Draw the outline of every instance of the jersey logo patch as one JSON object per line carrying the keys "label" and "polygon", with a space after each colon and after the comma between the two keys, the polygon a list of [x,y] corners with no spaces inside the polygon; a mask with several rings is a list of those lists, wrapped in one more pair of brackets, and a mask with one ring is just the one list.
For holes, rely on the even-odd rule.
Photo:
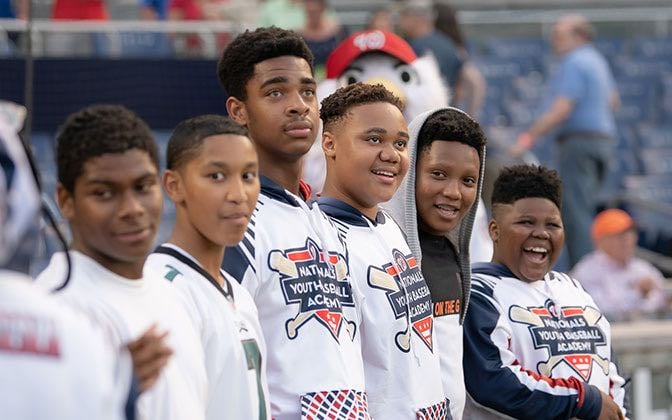
{"label": "jersey logo patch", "polygon": [[[372,287],[385,291],[389,302],[396,319],[408,316],[408,311],[410,311],[411,328],[433,353],[433,327],[432,306],[430,292],[419,268],[416,259],[412,254],[406,255],[395,248],[392,252],[393,262],[383,265],[382,268],[369,265],[367,277],[368,284]],[[410,349],[410,332],[408,327],[395,335],[395,343],[400,350],[407,353]]]}
{"label": "jersey logo patch", "polygon": [[18,353],[55,358],[60,358],[61,354],[59,340],[56,331],[56,327],[51,320],[21,314],[0,312],[0,352]]}
{"label": "jersey logo patch", "polygon": [[544,307],[529,307],[525,308],[515,305],[511,306],[509,313],[510,320],[517,323],[527,324],[536,349],[546,348],[549,353],[548,361],[538,363],[537,369],[540,374],[550,376],[553,369],[560,363],[566,363],[586,381],[590,378],[594,361],[607,376],[609,372],[609,360],[597,355],[597,346],[606,346],[606,338],[603,331],[597,324],[603,315],[594,307],[562,307],[559,313],[550,299],[545,302]]}
{"label": "jersey logo patch", "polygon": [[313,240],[308,238],[304,247],[282,251],[274,250],[270,252],[268,264],[271,270],[279,273],[282,288],[286,304],[299,304],[299,313],[293,318],[288,320],[285,325],[288,338],[293,339],[297,337],[299,329],[311,319],[315,319],[328,329],[332,336],[338,341],[341,329],[345,327],[352,341],[355,336],[356,326],[354,322],[348,320],[343,316],[342,307],[354,307],[354,303],[351,286],[348,280],[348,267],[343,257],[337,253],[328,253],[321,250]]}

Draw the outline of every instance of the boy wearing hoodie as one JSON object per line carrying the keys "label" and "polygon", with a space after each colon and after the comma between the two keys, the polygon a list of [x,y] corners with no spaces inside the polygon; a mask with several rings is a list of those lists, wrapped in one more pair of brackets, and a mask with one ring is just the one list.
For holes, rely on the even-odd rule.
{"label": "boy wearing hoodie", "polygon": [[462,363],[463,343],[462,326],[468,305],[470,289],[470,274],[469,243],[477,206],[473,205],[480,195],[484,168],[486,138],[479,124],[464,112],[456,108],[448,107],[418,115],[409,125],[410,140],[408,150],[410,162],[409,173],[395,195],[387,205],[392,215],[406,233],[408,244],[420,267],[431,294],[436,330],[436,340],[439,351],[443,388],[450,402],[450,410],[454,419],[461,419],[466,397]]}
{"label": "boy wearing hoodie", "polygon": [[347,248],[347,257],[358,315],[367,394],[372,419],[449,419],[448,405],[442,388],[438,351],[433,338],[433,319],[430,292],[400,228],[390,216],[378,208],[392,197],[408,170],[408,131],[399,99],[382,86],[357,83],[339,89],[322,101],[321,115],[324,125],[322,144],[327,164],[326,180],[319,206],[334,221]]}

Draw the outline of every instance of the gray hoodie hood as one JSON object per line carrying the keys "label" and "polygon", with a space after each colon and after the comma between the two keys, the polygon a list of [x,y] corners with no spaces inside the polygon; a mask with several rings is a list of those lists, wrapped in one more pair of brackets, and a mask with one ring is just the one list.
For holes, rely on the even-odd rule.
{"label": "gray hoodie hood", "polygon": [[[410,140],[408,145],[409,157],[409,168],[408,173],[393,198],[388,202],[384,206],[401,227],[407,236],[407,243],[421,266],[422,256],[418,231],[417,211],[415,197],[416,172],[418,151],[417,147],[419,133],[426,120],[436,112],[447,109],[451,109],[466,114],[457,108],[449,107],[444,107],[420,114],[411,121],[409,125]],[[486,146],[480,152],[480,160],[479,179],[477,187],[477,195],[473,205],[457,226],[447,237],[455,247],[457,251],[462,282],[463,298],[464,303],[460,309],[460,324],[462,324],[468,307],[471,284],[471,275],[469,249],[469,244],[479,199],[481,195],[485,166]]]}

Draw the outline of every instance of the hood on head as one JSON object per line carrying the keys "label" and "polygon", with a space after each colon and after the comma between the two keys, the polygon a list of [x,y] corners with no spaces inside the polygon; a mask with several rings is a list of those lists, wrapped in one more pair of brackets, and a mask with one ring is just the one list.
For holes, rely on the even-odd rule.
{"label": "hood on head", "polygon": [[[464,111],[451,107],[441,107],[421,114],[414,118],[409,125],[410,140],[408,147],[410,164],[408,172],[401,185],[391,200],[382,206],[386,209],[406,233],[408,245],[420,264],[422,263],[422,255],[419,238],[418,229],[417,211],[415,199],[415,189],[418,151],[417,146],[419,133],[428,118],[435,113],[445,109],[450,109],[465,113]],[[462,322],[468,306],[471,276],[469,246],[472,231],[481,194],[485,167],[486,148],[484,146],[480,154],[479,183],[478,181],[476,200],[470,209],[457,226],[447,237],[455,247],[458,253],[459,263],[462,278],[464,298],[464,303],[461,308],[460,322]]]}

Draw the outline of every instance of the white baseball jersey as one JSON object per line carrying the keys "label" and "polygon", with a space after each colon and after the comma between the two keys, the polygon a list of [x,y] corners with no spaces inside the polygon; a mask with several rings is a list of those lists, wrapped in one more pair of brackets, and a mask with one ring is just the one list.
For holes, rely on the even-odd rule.
{"label": "white baseball jersey", "polygon": [[84,420],[93,419],[118,420],[123,417],[123,407],[115,396],[114,372],[116,364],[116,352],[101,329],[92,324],[88,318],[67,307],[32,283],[32,279],[18,273],[0,270],[0,373],[0,417],[8,419],[31,419]]}
{"label": "white baseball jersey", "polygon": [[358,324],[344,251],[336,230],[316,205],[308,206],[303,200],[265,177],[261,177],[261,194],[245,237],[239,246],[225,250],[224,269],[249,290],[257,306],[261,325],[268,349],[268,377],[272,416],[276,420],[339,418],[368,419],[364,389],[364,376],[357,328]]}
{"label": "white baseball jersey", "polygon": [[360,320],[360,331],[370,415],[376,419],[445,419],[449,417],[448,406],[442,384],[439,357],[434,338],[434,323],[430,291],[399,227],[390,216],[381,211],[373,222],[352,206],[332,198],[320,198],[318,202],[320,207],[334,222],[345,241],[353,288]]}
{"label": "white baseball jersey", "polygon": [[611,361],[611,340],[609,323],[577,281],[562,273],[551,271],[541,280],[530,283],[518,279],[504,266],[493,263],[475,264],[472,269],[472,302],[464,326],[464,368],[466,385],[469,396],[465,410],[465,418],[485,419],[494,417],[492,410],[519,419],[554,418],[597,418],[601,408],[600,390],[610,395],[623,411],[624,381]]}
{"label": "white baseball jersey", "polygon": [[[201,344],[183,300],[173,287],[161,278],[144,275],[143,279],[130,280],[111,272],[86,255],[71,250],[72,268],[71,280],[59,295],[90,312],[105,323],[119,338],[119,348],[137,338],[153,324],[157,324],[159,331],[169,331],[167,341],[174,352],[155,385],[140,396],[137,402],[137,414],[140,419],[157,419],[176,420],[205,418],[207,382]],[[64,256],[59,253],[54,255],[48,266],[36,279],[37,283],[50,289],[64,278]]]}
{"label": "white baseball jersey", "polygon": [[196,330],[200,335],[204,353],[206,370],[208,377],[208,398],[207,419],[224,419],[270,420],[270,406],[266,376],[266,353],[256,307],[248,291],[222,271],[227,282],[222,286],[204,270],[194,258],[184,250],[173,244],[165,243],[149,256],[145,264],[145,270],[155,270],[174,285],[189,302]]}

